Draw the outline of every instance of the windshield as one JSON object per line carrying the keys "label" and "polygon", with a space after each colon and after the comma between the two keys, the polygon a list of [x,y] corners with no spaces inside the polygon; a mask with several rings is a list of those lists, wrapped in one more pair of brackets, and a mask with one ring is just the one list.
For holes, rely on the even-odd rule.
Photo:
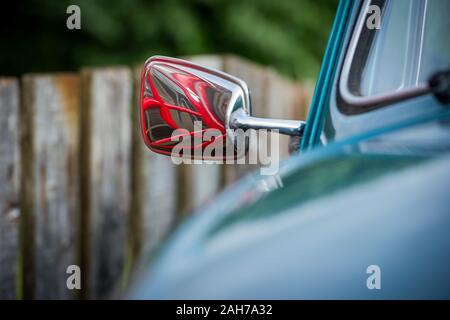
{"label": "windshield", "polygon": [[349,89],[353,94],[367,97],[396,91],[417,86],[427,81],[433,73],[443,69],[448,69],[450,65],[450,43],[449,39],[450,25],[450,0],[392,0],[390,1],[377,1],[381,11],[380,29],[369,30],[364,26],[359,42],[365,45],[359,45],[354,57],[359,63],[352,66],[349,77]]}

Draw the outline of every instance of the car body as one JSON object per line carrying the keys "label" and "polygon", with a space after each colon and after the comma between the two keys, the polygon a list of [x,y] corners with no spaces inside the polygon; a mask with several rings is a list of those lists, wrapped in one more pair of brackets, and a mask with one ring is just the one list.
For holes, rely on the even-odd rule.
{"label": "car body", "polygon": [[[350,45],[359,21],[365,17],[364,7],[379,3],[393,17],[404,8],[393,8],[392,2],[342,0],[339,6],[313,99],[299,153],[282,162],[278,176],[261,176],[256,172],[243,178],[197,210],[164,244],[131,291],[129,297],[141,299],[413,299],[450,299],[450,108],[430,94],[378,106],[348,108],[340,91],[340,81]],[[379,89],[389,85],[387,79],[396,77],[395,56],[390,66],[376,61],[373,70],[384,70],[382,75],[372,75],[372,85],[379,76]],[[425,19],[423,9],[436,10],[445,3],[435,0],[437,8],[429,7],[421,1],[414,1],[418,7],[408,7],[419,19]],[[381,272],[380,288],[370,288],[368,282],[373,265]],[[450,58],[448,52],[442,52],[444,63]],[[397,28],[390,23],[387,31]],[[407,46],[405,53],[414,50]]]}

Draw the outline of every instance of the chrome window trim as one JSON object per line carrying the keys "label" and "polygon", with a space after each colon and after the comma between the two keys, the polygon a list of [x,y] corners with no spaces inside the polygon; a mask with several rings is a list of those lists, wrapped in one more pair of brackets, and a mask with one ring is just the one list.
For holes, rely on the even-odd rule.
{"label": "chrome window trim", "polygon": [[373,0],[365,0],[361,7],[359,15],[347,51],[338,83],[339,91],[338,89],[340,101],[345,104],[339,103],[337,104],[347,113],[352,114],[361,113],[381,106],[424,95],[430,93],[430,87],[428,82],[421,83],[413,87],[407,88],[401,90],[368,96],[355,95],[349,88],[350,73],[354,62],[358,45],[360,41],[362,32],[365,25],[367,15],[369,7],[372,4]]}

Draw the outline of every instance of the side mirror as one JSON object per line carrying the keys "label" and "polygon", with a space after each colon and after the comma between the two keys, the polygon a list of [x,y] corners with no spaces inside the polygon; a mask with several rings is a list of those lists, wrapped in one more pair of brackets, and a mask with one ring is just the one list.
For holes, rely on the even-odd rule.
{"label": "side mirror", "polygon": [[206,154],[212,155],[213,159],[222,160],[228,157],[236,158],[245,153],[246,146],[239,145],[236,141],[237,136],[234,130],[262,129],[277,130],[281,133],[297,136],[301,136],[305,123],[300,121],[268,119],[251,117],[251,108],[249,91],[245,82],[225,73],[200,66],[184,60],[159,56],[155,56],[147,59],[141,74],[140,97],[140,119],[141,131],[144,141],[149,148],[155,152],[167,155],[174,155],[196,159],[206,159],[204,149],[217,150]]}
{"label": "side mirror", "polygon": [[[203,154],[204,149],[212,144],[222,144],[225,149],[232,142],[230,138],[231,132],[229,124],[231,115],[235,110],[242,110],[246,113],[250,114],[250,102],[248,90],[246,83],[236,78],[221,72],[208,69],[186,61],[167,57],[156,56],[148,59],[142,72],[141,80],[140,101],[141,129],[145,143],[153,151],[167,155],[171,155],[176,145],[180,143],[182,137],[185,141],[180,153],[195,158],[196,154]],[[224,156],[227,150],[222,150]]]}

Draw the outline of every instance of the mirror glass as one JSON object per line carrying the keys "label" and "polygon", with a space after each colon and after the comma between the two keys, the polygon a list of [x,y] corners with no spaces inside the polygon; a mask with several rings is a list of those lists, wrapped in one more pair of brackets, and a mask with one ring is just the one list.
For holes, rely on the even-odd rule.
{"label": "mirror glass", "polygon": [[196,159],[220,159],[230,156],[236,156],[228,125],[228,120],[231,113],[238,108],[249,109],[248,89],[242,81],[226,74],[199,66],[183,60],[165,57],[152,57],[146,62],[141,76],[140,103],[141,131],[146,144],[151,150],[162,154],[180,156]]}

